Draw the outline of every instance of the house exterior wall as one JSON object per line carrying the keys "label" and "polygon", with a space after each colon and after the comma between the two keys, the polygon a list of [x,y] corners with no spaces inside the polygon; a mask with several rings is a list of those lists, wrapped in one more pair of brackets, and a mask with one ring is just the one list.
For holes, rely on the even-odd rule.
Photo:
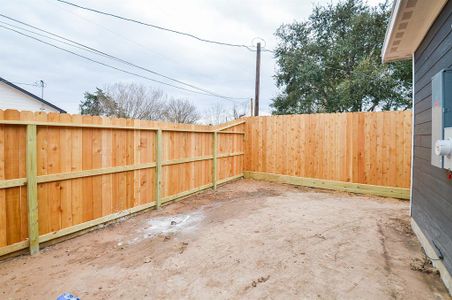
{"label": "house exterior wall", "polygon": [[432,91],[431,80],[433,76],[441,70],[447,68],[452,68],[452,33],[451,29],[452,19],[452,1],[448,1],[414,54],[414,135],[413,184],[411,210],[412,217],[438,256],[442,254],[444,258],[442,262],[450,274],[452,274],[452,181],[448,180],[446,170],[431,166],[432,130]]}
{"label": "house exterior wall", "polygon": [[56,109],[29,96],[17,90],[2,82],[0,82],[0,110],[11,109],[32,111],[57,112],[59,111]]}

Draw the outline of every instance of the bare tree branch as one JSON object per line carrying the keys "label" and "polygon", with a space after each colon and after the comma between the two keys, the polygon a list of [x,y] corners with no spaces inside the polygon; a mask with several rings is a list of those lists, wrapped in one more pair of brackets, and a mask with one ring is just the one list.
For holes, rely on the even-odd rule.
{"label": "bare tree branch", "polygon": [[191,102],[186,99],[177,99],[173,98],[168,101],[164,109],[163,115],[165,120],[170,122],[191,124],[196,123],[201,117],[196,108]]}
{"label": "bare tree branch", "polygon": [[234,104],[230,112],[224,107],[222,103],[217,102],[210,107],[205,112],[204,122],[212,125],[216,125],[230,121],[245,116],[247,111],[247,106],[246,104],[238,106]]}
{"label": "bare tree branch", "polygon": [[131,83],[116,83],[111,85],[106,86],[104,90],[97,88],[96,92],[92,93],[86,92],[84,96],[85,100],[81,101],[80,108],[82,114],[87,114],[117,117],[135,119],[158,120],[165,120],[171,122],[192,124],[200,120],[200,115],[197,110],[196,106],[186,99],[169,98],[160,90],[155,90],[139,84]]}
{"label": "bare tree branch", "polygon": [[166,99],[166,95],[160,90],[154,90],[138,84],[133,83],[129,84],[117,83],[106,87],[106,94],[113,100],[117,107],[116,117],[120,117],[137,119],[158,120],[162,120],[163,116]]}

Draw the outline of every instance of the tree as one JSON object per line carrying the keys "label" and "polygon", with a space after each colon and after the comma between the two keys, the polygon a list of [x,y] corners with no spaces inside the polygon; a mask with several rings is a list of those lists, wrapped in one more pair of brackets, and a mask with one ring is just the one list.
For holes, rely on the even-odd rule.
{"label": "tree", "polygon": [[197,122],[201,117],[196,108],[191,102],[186,99],[177,99],[173,98],[168,101],[164,108],[163,116],[166,121],[177,123],[181,123],[192,124]]}
{"label": "tree", "polygon": [[217,125],[223,123],[224,123],[230,120],[230,116],[227,114],[226,110],[223,105],[219,102],[215,102],[215,104],[214,104],[207,109],[204,114],[205,118],[204,122],[207,124],[213,125]]}
{"label": "tree", "polygon": [[96,91],[94,93],[84,92],[84,99],[79,106],[80,107],[80,111],[82,115],[89,115],[112,116],[116,116],[118,109],[117,105],[102,89],[96,88]]}
{"label": "tree", "polygon": [[232,118],[234,119],[238,119],[246,115],[248,110],[247,103],[244,103],[240,105],[234,103],[232,110]]}
{"label": "tree", "polygon": [[138,84],[133,83],[129,84],[120,83],[116,83],[106,87],[106,93],[110,99],[111,99],[116,103],[117,109],[116,117],[152,120],[163,120],[163,113],[166,100],[166,95],[160,90],[154,90]]}
{"label": "tree", "polygon": [[279,40],[275,55],[279,67],[275,76],[277,84],[282,91],[272,102],[273,114],[285,114],[323,112],[368,111],[381,110],[405,109],[411,106],[411,63],[407,61],[382,65],[380,54],[390,13],[388,2],[375,7],[366,6],[362,0],[345,0],[334,5],[316,6],[307,22],[297,22],[281,26],[275,34]]}
{"label": "tree", "polygon": [[223,123],[245,116],[247,111],[247,106],[245,102],[243,105],[238,105],[234,104],[230,112],[226,109],[222,103],[218,102],[208,108],[205,112],[203,121],[207,124],[213,125],[217,125]]}
{"label": "tree", "polygon": [[185,123],[195,123],[201,118],[196,108],[192,103],[185,99],[174,99],[168,100],[168,98],[161,90],[154,90],[145,86],[132,83],[131,84],[117,83],[115,84],[106,86],[104,90],[97,88],[95,93],[85,92],[84,99],[80,105],[80,110],[82,114],[86,114],[124,118],[152,120],[165,120],[170,122]]}

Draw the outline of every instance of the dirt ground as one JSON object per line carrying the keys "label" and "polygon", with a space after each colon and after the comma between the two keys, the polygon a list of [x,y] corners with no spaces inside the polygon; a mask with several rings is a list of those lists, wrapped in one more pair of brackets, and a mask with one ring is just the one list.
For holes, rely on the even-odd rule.
{"label": "dirt ground", "polygon": [[31,257],[26,255],[0,262],[0,299],[54,299],[66,290],[84,299],[283,299],[450,299],[439,277],[425,262],[420,246],[410,228],[408,215],[409,203],[404,201],[331,192],[249,180],[240,180],[221,187],[215,192],[208,191],[167,206],[159,211],[150,211],[44,249],[41,254]]}

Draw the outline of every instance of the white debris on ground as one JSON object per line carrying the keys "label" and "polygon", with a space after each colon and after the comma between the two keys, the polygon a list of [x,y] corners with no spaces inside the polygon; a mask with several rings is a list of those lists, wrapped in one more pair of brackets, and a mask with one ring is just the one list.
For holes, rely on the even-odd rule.
{"label": "white debris on ground", "polygon": [[144,229],[145,233],[149,236],[153,236],[163,234],[180,232],[181,231],[186,232],[194,230],[197,226],[204,218],[204,213],[201,211],[196,211],[186,214],[181,214],[163,217],[154,218],[148,221],[149,227]]}
{"label": "white debris on ground", "polygon": [[202,210],[198,210],[193,212],[185,214],[181,214],[173,215],[162,217],[157,217],[150,219],[147,223],[148,226],[139,230],[138,235],[132,239],[127,241],[122,241],[118,242],[117,246],[121,246],[124,244],[132,245],[137,243],[145,239],[152,238],[161,235],[173,234],[178,232],[182,232],[187,233],[195,230],[199,223],[203,220],[205,216]]}

